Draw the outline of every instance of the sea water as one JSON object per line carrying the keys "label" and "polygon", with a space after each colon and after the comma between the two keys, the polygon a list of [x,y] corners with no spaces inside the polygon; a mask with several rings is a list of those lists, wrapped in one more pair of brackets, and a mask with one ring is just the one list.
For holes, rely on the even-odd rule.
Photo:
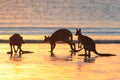
{"label": "sea water", "polygon": [[[24,35],[24,34],[31,35],[47,35],[51,34],[57,30],[63,28],[61,27],[0,27],[0,34],[3,35],[7,35],[11,34],[9,35],[16,33],[18,33]],[[105,36],[110,35],[111,36],[120,35],[120,28],[116,28],[112,27],[113,28],[109,27],[111,28],[107,27],[102,28],[104,27],[100,28],[100,27],[93,28],[95,27],[83,27],[85,28],[81,28],[82,29],[82,33],[85,35],[99,35],[97,36],[103,35],[107,35]],[[75,34],[77,28],[78,30],[79,28],[79,27],[72,28],[70,27],[64,27],[69,30],[74,34]]]}
{"label": "sea water", "polygon": [[[49,35],[49,36],[53,34],[55,31],[60,29],[64,27],[0,27],[0,35],[13,35],[15,33],[20,33],[18,34],[25,36],[23,35],[28,35],[30,37],[31,35],[38,36],[42,36]],[[120,43],[120,42],[119,38],[120,40],[119,34],[120,36],[120,28],[116,28],[112,27],[108,28],[110,27],[103,27],[105,28],[101,27],[103,28],[98,27],[94,28],[95,27],[85,27],[83,28],[82,26],[81,31],[82,29],[82,34],[88,36],[99,36],[97,37],[101,38],[101,36],[106,36],[104,37],[109,36],[115,37],[116,36],[118,37],[114,39],[112,39],[102,38],[102,40],[96,39],[95,42],[98,43]],[[25,42],[32,43],[39,43],[43,42],[43,39],[39,39],[35,40],[34,41],[35,37],[31,37],[30,41],[28,38]],[[71,31],[73,35],[74,37],[75,35],[76,29],[79,29],[79,27],[74,27],[76,28],[70,27],[65,27],[65,29],[67,29]],[[6,39],[0,38],[1,39],[0,43],[5,43],[9,41],[4,40]],[[78,40],[74,41],[77,42],[77,41]]]}

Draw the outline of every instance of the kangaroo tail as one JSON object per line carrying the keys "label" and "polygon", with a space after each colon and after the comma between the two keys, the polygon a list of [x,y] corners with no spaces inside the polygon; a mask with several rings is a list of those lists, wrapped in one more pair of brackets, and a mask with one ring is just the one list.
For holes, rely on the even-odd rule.
{"label": "kangaroo tail", "polygon": [[100,56],[117,56],[114,54],[109,54],[105,53],[105,54],[98,53],[95,49],[94,53]]}
{"label": "kangaroo tail", "polygon": [[78,52],[82,50],[84,48],[80,48],[79,50],[74,49],[72,52]]}

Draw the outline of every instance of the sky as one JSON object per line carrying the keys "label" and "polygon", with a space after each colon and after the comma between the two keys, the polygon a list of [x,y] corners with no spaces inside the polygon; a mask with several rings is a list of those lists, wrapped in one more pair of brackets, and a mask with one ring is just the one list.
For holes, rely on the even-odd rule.
{"label": "sky", "polygon": [[120,0],[0,0],[0,27],[120,27]]}

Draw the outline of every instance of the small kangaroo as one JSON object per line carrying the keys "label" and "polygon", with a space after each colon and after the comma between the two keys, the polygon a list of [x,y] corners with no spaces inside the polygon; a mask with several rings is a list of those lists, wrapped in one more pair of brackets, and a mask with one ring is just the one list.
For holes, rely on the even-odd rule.
{"label": "small kangaroo", "polygon": [[[13,53],[13,50],[14,49],[15,54],[18,50],[19,48],[19,57],[21,57],[21,52],[23,52],[21,48],[22,44],[24,43],[23,39],[24,38],[20,36],[20,35],[16,33],[12,35],[9,39],[9,43],[11,50],[11,54],[10,52],[12,58]],[[17,46],[17,50],[16,51],[15,46]],[[13,49],[11,48],[13,47]]]}
{"label": "small kangaroo", "polygon": [[[69,44],[72,51],[76,50],[75,49],[75,43],[73,42],[73,38],[72,34],[69,30],[65,29],[60,29],[56,31],[49,37],[50,36],[47,37],[45,36],[44,42],[50,41],[49,42],[51,46],[51,51],[53,54],[53,51],[56,45],[56,42],[61,41],[62,41]],[[53,56],[52,53],[51,56]],[[74,45],[74,49],[73,47]]]}
{"label": "small kangaroo", "polygon": [[[78,43],[79,41],[78,45],[80,42],[82,46],[83,44],[83,48],[85,51],[85,58],[87,58],[87,55],[90,59],[91,55],[90,52],[92,51],[96,54],[100,56],[117,56],[114,54],[101,54],[96,51],[96,46],[94,40],[89,37],[85,36],[81,34],[81,29],[77,30],[79,29],[76,29],[76,34],[74,34],[78,36]],[[88,50],[88,54],[87,53]]]}

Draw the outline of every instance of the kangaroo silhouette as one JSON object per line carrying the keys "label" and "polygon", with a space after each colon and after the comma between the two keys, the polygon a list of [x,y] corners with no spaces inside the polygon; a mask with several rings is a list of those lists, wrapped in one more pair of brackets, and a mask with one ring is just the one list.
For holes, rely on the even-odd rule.
{"label": "kangaroo silhouette", "polygon": [[[56,31],[49,37],[50,36],[47,37],[45,36],[44,42],[48,42],[47,41],[50,43],[51,47],[51,53],[53,53],[53,51],[56,45],[56,42],[61,41],[69,44],[72,51],[75,51],[75,43],[73,42],[73,38],[72,34],[69,30],[65,29],[60,29]],[[74,45],[74,49],[73,47]],[[52,54],[51,55],[52,57]]]}
{"label": "kangaroo silhouette", "polygon": [[[24,43],[23,39],[24,38],[20,36],[20,35],[16,33],[12,35],[9,39],[9,43],[11,50],[11,54],[10,52],[12,58],[13,52],[13,48],[14,50],[15,54],[19,49],[19,57],[21,57],[21,53],[23,52],[21,48],[22,44]],[[15,46],[17,46],[17,50],[16,51]]]}
{"label": "kangaroo silhouette", "polygon": [[[96,46],[94,40],[89,37],[85,36],[81,34],[81,29],[77,30],[79,29],[76,29],[76,34],[74,34],[78,36],[78,45],[80,42],[82,46],[83,44],[83,48],[85,52],[85,57],[86,59],[88,55],[89,59],[91,56],[90,52],[92,51],[96,54],[100,56],[117,56],[114,54],[102,54],[97,52],[96,50]],[[88,54],[87,52],[88,50]]]}

